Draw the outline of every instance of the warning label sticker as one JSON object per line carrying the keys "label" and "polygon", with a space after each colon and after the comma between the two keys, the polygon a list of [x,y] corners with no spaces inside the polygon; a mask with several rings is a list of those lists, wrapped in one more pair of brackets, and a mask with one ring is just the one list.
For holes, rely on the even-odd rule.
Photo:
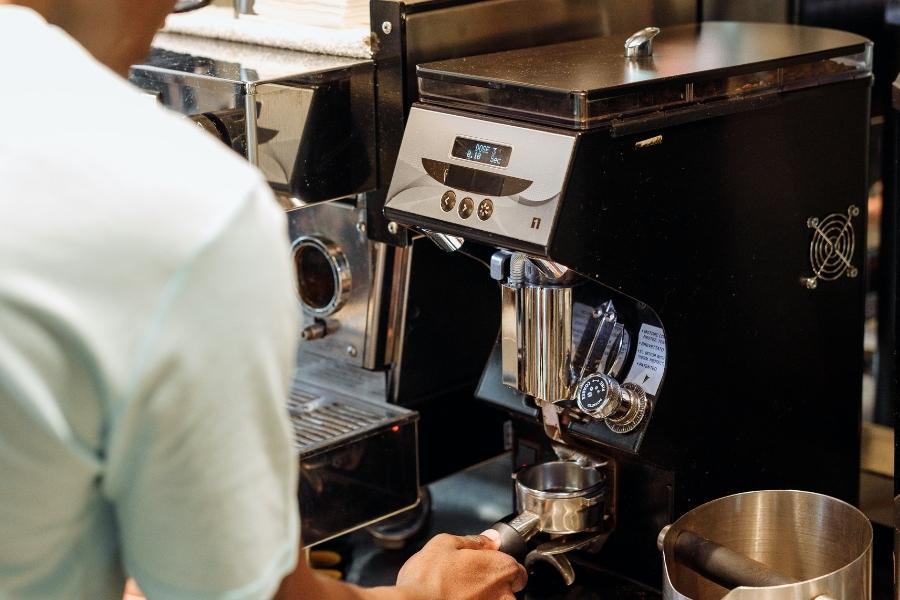
{"label": "warning label sticker", "polygon": [[642,324],[639,334],[634,362],[625,381],[639,385],[649,394],[656,396],[664,373],[666,359],[666,341],[663,329],[652,325]]}

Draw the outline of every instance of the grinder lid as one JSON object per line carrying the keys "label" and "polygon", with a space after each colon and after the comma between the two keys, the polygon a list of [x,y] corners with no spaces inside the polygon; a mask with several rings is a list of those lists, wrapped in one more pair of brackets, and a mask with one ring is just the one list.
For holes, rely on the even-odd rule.
{"label": "grinder lid", "polygon": [[428,63],[417,67],[421,100],[425,102],[442,104],[479,112],[509,116],[535,122],[584,129],[595,127],[617,118],[712,101],[798,89],[843,80],[871,76],[872,44],[867,38],[841,31],[792,25],[765,23],[708,22],[664,28],[653,40],[649,55],[625,50],[626,34]]}

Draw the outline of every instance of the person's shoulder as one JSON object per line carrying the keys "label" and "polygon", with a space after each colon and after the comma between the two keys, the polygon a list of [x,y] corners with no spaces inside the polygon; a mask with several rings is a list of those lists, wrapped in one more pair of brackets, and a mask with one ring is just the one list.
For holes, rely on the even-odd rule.
{"label": "person's shoulder", "polygon": [[261,184],[261,176],[245,159],[188,119],[158,104],[155,99],[112,73],[106,73],[104,101],[99,107],[89,101],[81,105],[81,114],[90,111],[90,117],[77,127],[81,129],[78,136],[93,140],[89,148],[67,148],[104,175],[105,185],[153,200],[156,205],[175,204],[182,210],[189,207],[210,212],[228,209],[228,204],[239,200]]}
{"label": "person's shoulder", "polygon": [[115,196],[129,203],[134,214],[147,205],[158,213],[167,208],[177,209],[185,219],[192,213],[226,213],[261,184],[261,177],[243,158],[181,115],[174,113],[99,62],[64,32],[20,11],[10,13],[18,16],[23,58],[11,66],[17,80],[16,92],[0,99],[0,110],[12,118],[5,125],[5,143],[0,140],[0,154],[16,154],[44,171],[44,179],[64,183],[69,190],[87,190],[101,197]]}

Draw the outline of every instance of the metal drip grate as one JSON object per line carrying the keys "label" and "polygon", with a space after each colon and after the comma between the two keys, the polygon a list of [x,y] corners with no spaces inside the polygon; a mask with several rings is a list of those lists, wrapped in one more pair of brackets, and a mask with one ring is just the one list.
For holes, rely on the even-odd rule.
{"label": "metal drip grate", "polygon": [[309,388],[295,384],[288,401],[288,408],[295,436],[296,447],[302,451],[306,451],[341,442],[382,425],[388,424],[396,419],[396,415],[348,398],[337,399],[315,391]]}

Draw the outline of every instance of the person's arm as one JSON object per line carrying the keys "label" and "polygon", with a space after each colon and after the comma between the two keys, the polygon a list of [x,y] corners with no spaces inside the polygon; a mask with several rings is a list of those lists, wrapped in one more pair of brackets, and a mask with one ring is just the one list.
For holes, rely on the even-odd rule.
{"label": "person's arm", "polygon": [[514,593],[524,588],[527,578],[524,568],[509,556],[498,551],[499,541],[491,531],[479,536],[467,536],[463,537],[441,534],[430,540],[423,549],[408,560],[399,573],[396,586],[364,589],[314,574],[301,557],[294,572],[285,578],[274,600],[514,600]]}

